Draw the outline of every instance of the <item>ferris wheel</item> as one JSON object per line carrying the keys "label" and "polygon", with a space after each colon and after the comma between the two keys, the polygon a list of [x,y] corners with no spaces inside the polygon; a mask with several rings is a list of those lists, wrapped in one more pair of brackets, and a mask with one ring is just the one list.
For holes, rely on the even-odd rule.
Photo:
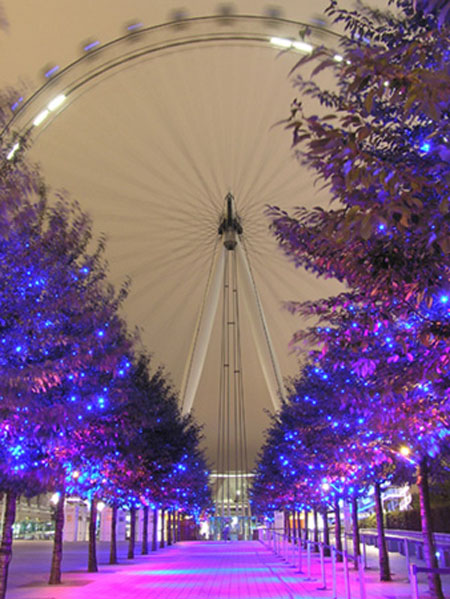
{"label": "ferris wheel", "polygon": [[320,28],[274,16],[220,15],[176,20],[150,28],[133,22],[124,35],[103,45],[95,39],[85,44],[82,57],[66,67],[49,66],[44,85],[27,99],[14,103],[11,119],[1,136],[8,142],[8,160],[14,160],[26,146],[31,159],[39,162],[50,186],[67,188],[93,217],[95,231],[105,233],[112,280],[119,283],[130,275],[132,286],[126,309],[128,322],[141,328],[143,343],[169,369],[180,392],[183,412],[193,411],[205,425],[205,434],[214,468],[217,516],[239,519],[240,535],[248,535],[249,510],[247,496],[250,469],[267,421],[265,410],[275,411],[284,392],[283,377],[295,373],[297,358],[288,355],[288,340],[301,325],[281,309],[284,300],[317,298],[331,293],[329,284],[298,272],[278,253],[264,214],[265,206],[276,204],[286,208],[327,202],[292,156],[289,135],[279,123],[289,115],[290,104],[295,95],[288,74],[297,61],[317,45],[325,45],[338,62],[339,36]]}

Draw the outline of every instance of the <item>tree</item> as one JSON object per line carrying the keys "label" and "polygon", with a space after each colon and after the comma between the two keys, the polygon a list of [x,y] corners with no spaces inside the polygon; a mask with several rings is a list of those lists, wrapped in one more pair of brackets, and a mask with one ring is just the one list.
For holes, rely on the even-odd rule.
{"label": "tree", "polygon": [[[132,360],[127,379],[127,398],[107,425],[103,416],[100,428],[99,449],[94,451],[93,464],[98,464],[98,473],[86,478],[89,493],[93,484],[97,489],[96,493],[113,506],[130,509],[131,521],[133,525],[137,508],[144,506],[144,513],[149,507],[176,508],[181,506],[198,514],[209,498],[208,476],[204,457],[199,445],[201,439],[200,430],[191,417],[183,417],[179,410],[177,397],[163,368],[152,370],[149,355],[142,353]],[[132,525],[129,543],[128,558],[134,558],[134,529]],[[113,548],[115,536],[113,531],[112,540],[111,562],[115,562],[117,557]],[[110,450],[106,451],[103,439],[105,435],[110,441]],[[76,468],[88,473],[89,465]]]}
{"label": "tree", "polygon": [[[320,60],[313,72],[313,77],[323,69],[333,70],[336,78],[335,91],[322,90],[316,82],[298,75],[296,82],[301,91],[316,100],[330,114],[306,115],[300,102],[294,103],[288,126],[293,132],[294,145],[300,157],[329,189],[334,209],[300,209],[292,216],[276,208],[271,209],[272,226],[283,250],[299,266],[303,266],[321,276],[337,278],[348,286],[349,292],[319,307],[324,321],[332,322],[335,310],[369,310],[363,329],[375,334],[379,321],[387,331],[395,330],[395,343],[405,342],[402,352],[389,351],[391,362],[374,351],[372,363],[367,355],[361,356],[361,367],[376,373],[386,385],[374,392],[385,401],[385,414],[407,417],[413,413],[417,426],[426,425],[430,413],[437,414],[441,432],[448,427],[449,318],[448,299],[450,221],[448,215],[449,180],[448,162],[450,75],[446,66],[449,29],[448,6],[443,2],[395,0],[395,14],[363,9],[351,12],[338,9],[334,0],[327,11],[335,20],[342,23],[348,36],[339,55],[320,49],[299,63],[299,70],[312,60]],[[428,567],[436,567],[427,511],[423,508],[423,525]],[[431,573],[429,580],[432,596],[441,599],[442,593],[439,577]],[[357,352],[365,352],[366,340],[361,333],[351,347]],[[406,364],[406,371],[391,365]],[[421,405],[427,406],[421,417]],[[369,321],[376,311],[378,318]]]}
{"label": "tree", "polygon": [[[15,498],[18,493],[32,495],[61,482],[62,457],[74,441],[73,431],[82,429],[92,413],[103,410],[108,401],[104,380],[120,376],[123,355],[131,341],[123,334],[124,324],[116,313],[126,294],[126,285],[116,294],[106,281],[106,265],[103,258],[103,240],[91,249],[92,235],[90,218],[65,195],[54,194],[51,198],[37,171],[18,159],[8,160],[6,147],[0,143],[1,163],[0,206],[0,361],[2,373],[0,377],[2,457],[0,465],[0,482],[2,490],[8,493],[8,508],[5,514],[5,535],[0,558],[1,576],[1,593],[5,594],[8,564],[11,556],[11,537],[9,532],[13,523]],[[2,108],[1,119],[7,118]]]}
{"label": "tree", "polygon": [[[328,351],[325,358],[317,351],[311,352],[315,361],[305,366],[300,376],[292,382],[288,395],[288,400],[274,420],[261,456],[255,481],[254,496],[272,495],[270,489],[275,490],[276,500],[287,506],[291,500],[324,512],[336,507],[340,499],[350,500],[352,504],[355,558],[359,556],[359,540],[357,510],[358,495],[367,493],[372,484],[379,493],[381,486],[395,479],[406,480],[411,477],[411,467],[404,469],[390,434],[386,435],[379,427],[367,388],[367,381],[356,374],[350,366],[342,363],[342,356],[337,356]],[[377,509],[380,555],[380,580],[389,580],[390,576],[387,552],[383,551],[385,543],[381,509]],[[354,396],[359,398],[359,404],[348,400]],[[337,540],[341,537],[338,529]]]}

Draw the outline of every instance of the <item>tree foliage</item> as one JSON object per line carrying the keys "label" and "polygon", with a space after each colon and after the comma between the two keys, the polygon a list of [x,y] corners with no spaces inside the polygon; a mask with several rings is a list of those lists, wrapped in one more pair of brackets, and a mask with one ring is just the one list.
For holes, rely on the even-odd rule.
{"label": "tree foliage", "polygon": [[[299,91],[316,102],[316,114],[307,113],[301,101],[294,101],[287,127],[291,132],[297,157],[317,175],[317,180],[330,191],[331,207],[299,208],[292,215],[275,206],[269,209],[272,229],[288,259],[321,277],[333,277],[344,283],[348,289],[336,297],[288,306],[294,313],[315,318],[314,325],[296,334],[292,344],[301,350],[305,343],[312,349],[313,364],[334,376],[343,368],[359,384],[344,390],[339,400],[343,411],[360,415],[382,451],[382,463],[405,442],[411,450],[421,488],[422,521],[430,568],[435,566],[427,509],[427,477],[446,466],[440,456],[448,450],[450,346],[449,273],[450,269],[449,164],[450,72],[448,68],[449,2],[392,0],[390,13],[359,6],[355,11],[342,10],[333,0],[326,12],[345,29],[340,55],[320,47],[299,62],[294,72]],[[320,81],[322,71],[332,72],[336,86],[331,90],[322,88]],[[438,578],[430,575],[430,588],[434,597],[442,597]],[[304,73],[308,65],[312,65],[311,79]],[[368,454],[366,459],[373,462],[375,456]]]}

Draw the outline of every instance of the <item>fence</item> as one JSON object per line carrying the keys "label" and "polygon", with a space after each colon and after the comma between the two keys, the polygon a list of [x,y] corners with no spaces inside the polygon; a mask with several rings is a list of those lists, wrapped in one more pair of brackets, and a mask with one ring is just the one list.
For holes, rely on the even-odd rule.
{"label": "fence", "polygon": [[[320,577],[323,591],[329,582],[331,568],[331,583],[332,599],[338,599],[338,579],[339,575],[343,576],[345,599],[366,599],[366,587],[364,575],[364,570],[367,566],[367,556],[366,545],[374,545],[373,539],[377,534],[370,530],[361,530],[362,556],[355,556],[349,553],[345,542],[346,550],[338,551],[334,545],[328,545],[320,539],[322,531],[308,530],[303,538],[287,535],[284,531],[270,528],[260,530],[260,540],[287,562],[297,567],[299,572],[302,572],[306,562],[306,580],[315,580],[312,576],[312,553],[319,553],[320,559]],[[409,532],[405,535],[386,533],[388,541],[396,541],[395,550],[401,552],[405,557],[411,589],[411,599],[419,599],[417,574],[433,572],[442,575],[450,575],[450,568],[442,567],[434,569],[419,566],[410,562],[410,543],[422,544],[419,534]],[[446,564],[446,553],[450,548],[449,535],[435,535],[439,550],[439,558],[442,564]],[[352,591],[350,580],[352,576],[357,576],[358,580]],[[337,566],[339,556],[343,564],[343,570],[339,572]],[[355,563],[357,570],[350,569],[349,563]],[[326,560],[325,555],[327,548],[330,553],[330,559]]]}
{"label": "fence", "polygon": [[[315,580],[312,575],[312,552],[318,552],[320,557],[320,575],[321,591],[326,589],[331,581],[331,599],[338,599],[338,576],[343,576],[345,599],[366,599],[366,587],[365,583],[363,561],[361,556],[354,557],[346,551],[339,552],[334,546],[326,544],[322,541],[316,541],[294,537],[290,538],[283,532],[268,528],[261,529],[260,540],[287,562],[296,567],[302,573],[306,561],[306,580]],[[356,575],[358,580],[356,595],[352,590],[351,577]],[[338,572],[337,564],[339,555],[342,557],[343,568],[341,573]],[[357,570],[350,571],[349,562],[356,562]],[[327,548],[330,553],[330,560],[324,558]]]}
{"label": "fence", "polygon": [[[386,530],[385,535],[387,542],[389,551],[395,551],[400,553],[405,556],[407,570],[410,577],[411,556],[414,555],[419,559],[423,559],[423,544],[422,533],[411,531],[394,531]],[[434,538],[440,567],[444,569],[450,565],[450,534],[435,533]],[[362,529],[360,533],[365,565],[367,567],[366,552],[366,545],[377,545],[377,532],[372,529]]]}
{"label": "fence", "polygon": [[419,572],[434,573],[442,575],[445,574],[450,574],[450,568],[441,568],[435,569],[423,567],[420,567],[415,564],[411,564],[409,571],[410,573],[410,581],[411,587],[412,599],[419,599],[417,575]]}

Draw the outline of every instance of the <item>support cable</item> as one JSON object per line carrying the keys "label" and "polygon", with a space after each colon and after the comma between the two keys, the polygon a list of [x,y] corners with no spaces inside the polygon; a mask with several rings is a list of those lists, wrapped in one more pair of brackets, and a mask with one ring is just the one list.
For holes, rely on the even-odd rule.
{"label": "support cable", "polygon": [[230,291],[230,275],[229,271],[230,267],[229,254],[227,250],[226,267],[226,278],[225,282],[227,307],[226,314],[226,325],[225,329],[226,333],[226,363],[224,366],[226,385],[226,393],[225,397],[226,403],[226,483],[227,508],[226,512],[228,520],[230,517],[230,463],[230,454],[231,450],[230,443],[230,336],[229,332],[230,322],[230,303],[229,299]]}
{"label": "support cable", "polygon": [[234,257],[235,263],[236,289],[235,304],[236,319],[239,324],[236,328],[236,348],[238,360],[240,366],[239,389],[239,420],[238,435],[240,443],[240,486],[239,484],[243,521],[243,528],[244,536],[247,535],[248,524],[247,519],[249,515],[248,492],[247,493],[248,483],[247,475],[248,471],[247,438],[246,427],[246,420],[244,396],[244,377],[242,360],[241,345],[240,316],[239,301],[239,297],[237,285],[237,263],[238,257],[236,253]]}
{"label": "support cable", "polygon": [[[216,507],[215,511],[216,519],[216,528],[224,517],[224,479],[220,476],[224,471],[224,465],[223,461],[224,453],[224,433],[223,429],[224,423],[224,391],[225,387],[224,374],[224,370],[223,365],[225,361],[225,336],[222,334],[221,347],[221,366],[219,376],[219,386],[218,419],[217,454],[216,465]],[[224,327],[225,317],[225,288],[224,281],[222,281],[222,331]],[[221,536],[221,530],[219,527],[218,533],[219,539]]]}
{"label": "support cable", "polygon": [[[277,359],[274,351],[272,342],[266,321],[262,305],[257,288],[248,254],[247,248],[244,240],[239,238],[240,242],[238,246],[241,250],[242,261],[247,272],[257,310],[258,310],[259,321],[261,325],[269,355],[274,376],[277,384],[278,398],[272,396],[272,400],[275,409],[279,409],[279,399],[285,401],[286,397],[283,383]],[[266,378],[269,388],[269,392],[272,391]],[[262,363],[263,370],[264,372],[264,364]],[[260,354],[261,362],[262,358]]]}
{"label": "support cable", "polygon": [[224,248],[219,254],[216,253],[218,242],[216,238],[213,251],[213,257],[211,261],[207,282],[204,293],[186,366],[181,387],[182,407],[183,414],[187,414],[191,411],[203,367],[210,338],[214,319],[216,313],[220,291],[220,282],[223,277]]}

